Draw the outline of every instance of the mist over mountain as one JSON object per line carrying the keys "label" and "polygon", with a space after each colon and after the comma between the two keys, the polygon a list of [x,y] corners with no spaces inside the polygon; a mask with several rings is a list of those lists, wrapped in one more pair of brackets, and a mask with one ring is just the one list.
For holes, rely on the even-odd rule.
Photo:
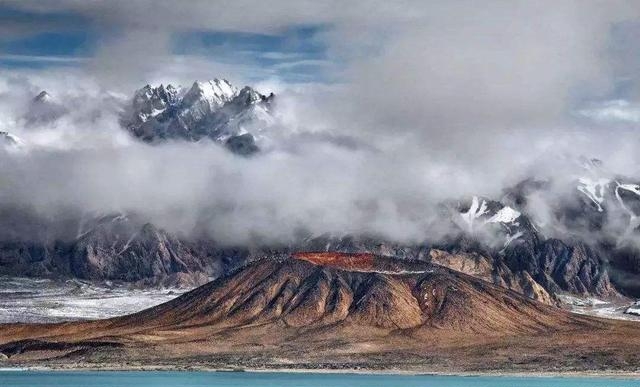
{"label": "mist over mountain", "polygon": [[[1,273],[194,285],[261,256],[295,250],[367,252],[439,262],[551,304],[561,292],[609,297],[638,295],[640,202],[637,59],[633,55],[640,9],[628,2],[578,4],[568,1],[552,9],[535,4],[490,3],[469,13],[467,3],[434,2],[372,8],[358,1],[346,9],[304,2],[294,12],[279,2],[268,7],[227,5],[220,14],[205,3],[194,4],[173,18],[170,3],[152,4],[157,12],[147,16],[148,2],[78,5],[71,1],[54,5],[28,1],[11,4],[22,12],[69,12],[96,29],[91,48],[78,47],[62,59],[68,65],[43,69],[14,68],[0,75],[0,252]],[[43,27],[27,23],[6,36],[29,37]],[[30,60],[50,63],[53,58],[40,56]]]}
{"label": "mist over mountain", "polygon": [[[144,86],[127,98],[108,92],[86,99],[89,106],[78,105],[80,98],[55,98],[55,112],[33,121],[33,107],[54,102],[47,91],[27,100],[22,115],[9,120],[20,137],[7,133],[2,154],[4,188],[0,197],[3,227],[0,236],[1,266],[4,274],[124,281],[155,285],[192,286],[206,282],[245,263],[275,252],[304,251],[368,252],[429,261],[463,271],[548,304],[556,304],[561,293],[606,297],[637,296],[637,243],[640,214],[640,188],[635,177],[612,172],[605,161],[567,152],[506,168],[504,163],[449,164],[421,153],[419,144],[398,139],[394,147],[376,138],[352,138],[352,142],[341,142],[330,133],[304,132],[292,127],[278,96],[262,94],[249,87],[240,89],[216,78],[187,87]],[[230,146],[237,138],[250,138],[251,151]],[[115,120],[104,128],[98,123]]]}

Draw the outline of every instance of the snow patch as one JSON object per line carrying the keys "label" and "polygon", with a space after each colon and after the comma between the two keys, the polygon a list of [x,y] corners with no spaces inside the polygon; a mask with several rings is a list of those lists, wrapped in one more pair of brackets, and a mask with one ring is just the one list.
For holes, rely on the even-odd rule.
{"label": "snow patch", "polygon": [[75,280],[60,282],[47,279],[38,279],[7,277],[0,277],[0,323],[33,322],[55,322],[75,320],[107,318],[129,314],[166,302],[187,291],[183,289],[131,289],[126,286],[99,285]]}
{"label": "snow patch", "polygon": [[512,235],[508,235],[504,245],[504,248],[508,247],[513,241],[519,238],[525,234],[521,231],[519,231]]}
{"label": "snow patch", "polygon": [[639,196],[640,196],[640,185],[636,184],[626,184],[618,183],[617,188],[626,190],[634,193]]}
{"label": "snow patch", "polygon": [[461,213],[460,214],[462,218],[465,222],[470,230],[473,228],[473,224],[475,220],[479,218],[488,212],[486,200],[479,201],[481,200],[477,196],[473,196],[471,205],[469,209],[465,212]]}
{"label": "snow patch", "polygon": [[626,312],[624,313],[632,315],[640,316],[640,301],[637,301],[624,311]]}
{"label": "snow patch", "polygon": [[238,92],[228,81],[216,79],[204,82],[195,82],[185,98],[189,100],[192,98],[200,99],[201,98],[205,100],[213,111],[233,98]]}
{"label": "snow patch", "polygon": [[626,311],[634,308],[634,306],[630,307],[622,301],[620,300],[613,302],[604,301],[593,297],[584,297],[568,294],[557,294],[560,300],[571,312],[579,314],[595,316],[605,318],[623,320],[631,320],[636,321],[640,320],[640,314],[635,315]]}
{"label": "snow patch", "polygon": [[517,218],[521,216],[520,212],[508,206],[505,206],[489,219],[488,218],[487,223],[510,223],[514,222]]}
{"label": "snow patch", "polygon": [[579,184],[577,187],[578,190],[584,194],[596,205],[599,212],[602,212],[603,210],[602,204],[604,200],[604,194],[606,186],[611,182],[609,179],[602,178],[600,179],[593,179],[586,177],[580,177],[579,180]]}
{"label": "snow patch", "polygon": [[618,246],[635,232],[633,231],[640,226],[640,216],[637,215],[632,208],[629,208],[625,203],[620,194],[620,189],[625,190],[629,192],[632,192],[638,196],[640,196],[640,185],[634,184],[623,184],[616,181],[615,195],[620,205],[625,212],[627,212],[630,218],[629,220],[629,224],[623,235],[618,239]]}

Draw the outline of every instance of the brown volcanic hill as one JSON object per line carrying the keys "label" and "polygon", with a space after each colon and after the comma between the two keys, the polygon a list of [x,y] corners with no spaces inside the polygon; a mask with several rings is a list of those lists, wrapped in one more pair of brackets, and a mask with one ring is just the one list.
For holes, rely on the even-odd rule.
{"label": "brown volcanic hill", "polygon": [[[279,259],[260,260],[159,306],[129,316],[101,321],[47,325],[9,325],[0,327],[0,350],[12,364],[30,364],[35,361],[57,364],[77,363],[99,365],[127,362],[185,364],[226,365],[230,363],[253,366],[280,363],[324,364],[328,361],[351,364],[356,358],[367,367],[389,366],[400,362],[435,370],[442,366],[446,369],[499,368],[524,355],[521,365],[532,366],[541,360],[530,355],[562,356],[561,362],[583,361],[593,356],[603,356],[600,346],[616,353],[604,356],[610,361],[629,366],[640,364],[640,343],[629,342],[628,337],[640,333],[640,326],[631,323],[615,322],[571,314],[470,276],[420,261],[403,261],[366,254],[299,253]],[[541,366],[549,367],[548,358]]]}
{"label": "brown volcanic hill", "polygon": [[188,326],[199,325],[222,326],[239,326],[279,321],[290,327],[318,327],[339,323],[345,325],[353,324],[388,329],[403,329],[423,327],[433,327],[494,333],[539,331],[558,324],[571,321],[571,316],[555,308],[550,308],[522,296],[466,275],[418,261],[402,261],[368,254],[298,253],[288,259],[260,261],[218,281],[212,282],[163,305],[126,318],[126,324],[143,324],[151,326]]}

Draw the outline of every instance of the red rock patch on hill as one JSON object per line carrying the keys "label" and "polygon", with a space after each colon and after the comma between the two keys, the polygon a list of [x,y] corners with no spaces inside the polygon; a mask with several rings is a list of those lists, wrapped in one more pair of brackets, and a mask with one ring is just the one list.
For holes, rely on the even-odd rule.
{"label": "red rock patch on hill", "polygon": [[400,274],[417,273],[424,272],[430,269],[431,265],[423,261],[409,260],[398,260],[397,258],[382,256],[378,256],[368,253],[348,253],[326,252],[299,252],[292,254],[293,258],[309,262],[315,265],[349,271],[370,273],[375,272],[387,274],[392,274],[396,273]]}
{"label": "red rock patch on hill", "polygon": [[375,267],[374,262],[375,257],[373,254],[365,253],[352,253],[354,254],[331,252],[299,252],[292,255],[294,258],[307,261],[317,265],[329,266],[347,270],[362,271],[373,271]]}

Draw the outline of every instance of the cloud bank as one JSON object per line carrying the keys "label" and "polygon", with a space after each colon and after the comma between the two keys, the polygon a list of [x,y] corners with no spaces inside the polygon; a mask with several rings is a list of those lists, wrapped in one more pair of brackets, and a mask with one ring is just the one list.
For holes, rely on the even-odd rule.
{"label": "cloud bank", "polygon": [[[26,142],[26,151],[0,154],[1,205],[28,206],[48,216],[72,209],[80,213],[137,212],[172,231],[205,230],[219,240],[240,244],[257,238],[272,241],[289,241],[302,229],[314,234],[375,233],[406,243],[449,232],[439,219],[440,203],[480,195],[499,199],[503,189],[533,175],[568,183],[584,172],[575,161],[581,156],[600,158],[612,172],[640,177],[635,145],[639,143],[633,119],[621,126],[611,121],[611,100],[630,99],[623,107],[637,106],[633,99],[638,85],[631,52],[639,51],[631,32],[640,21],[640,8],[633,2],[560,2],[552,4],[492,1],[480,7],[474,2],[352,2],[348,4],[325,2],[219,3],[193,1],[181,8],[170,2],[10,2],[6,5],[34,14],[69,13],[77,16],[100,36],[94,53],[78,66],[43,70],[13,69],[0,76],[0,129],[14,133]],[[132,92],[146,83],[174,82],[187,85],[194,80],[225,76],[242,85],[258,79],[259,89],[278,93],[278,124],[269,130],[276,147],[252,159],[238,158],[213,143],[170,143],[154,146],[138,143],[118,127],[118,113]],[[325,50],[317,81],[299,84],[287,83],[254,65],[218,61],[197,50],[192,54],[174,54],[175,35],[187,31],[226,31],[272,35],[283,34],[297,26],[321,26],[312,36]],[[46,89],[72,112],[54,123],[28,126],[22,118],[30,100],[41,89]],[[12,35],[38,33],[43,27],[21,22]],[[270,52],[269,57],[282,57],[283,53]],[[563,188],[553,195],[566,195]]]}

